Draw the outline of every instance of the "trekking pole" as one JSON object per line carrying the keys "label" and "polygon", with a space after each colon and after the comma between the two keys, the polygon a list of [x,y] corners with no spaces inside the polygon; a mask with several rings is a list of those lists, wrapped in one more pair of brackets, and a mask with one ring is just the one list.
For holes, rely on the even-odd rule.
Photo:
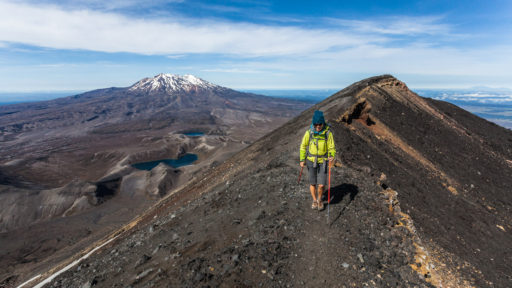
{"label": "trekking pole", "polygon": [[301,177],[303,170],[304,167],[302,165],[301,168],[298,180],[298,184],[300,184]]}
{"label": "trekking pole", "polygon": [[329,181],[328,186],[328,217],[327,221],[329,224],[329,218],[330,212],[329,214],[330,210],[330,202],[331,198],[330,194],[331,178],[331,161],[329,161],[329,168],[328,183]]}

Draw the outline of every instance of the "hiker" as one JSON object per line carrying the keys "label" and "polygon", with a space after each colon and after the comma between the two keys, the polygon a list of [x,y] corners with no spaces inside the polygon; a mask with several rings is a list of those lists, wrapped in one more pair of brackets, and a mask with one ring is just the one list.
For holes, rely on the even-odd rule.
{"label": "hiker", "polygon": [[300,166],[302,167],[307,166],[309,173],[310,190],[312,198],[313,198],[312,209],[322,210],[324,206],[322,199],[322,195],[326,184],[328,165],[332,166],[336,154],[333,136],[333,132],[329,131],[329,126],[325,121],[323,111],[315,110],[310,128],[304,135],[300,147]]}

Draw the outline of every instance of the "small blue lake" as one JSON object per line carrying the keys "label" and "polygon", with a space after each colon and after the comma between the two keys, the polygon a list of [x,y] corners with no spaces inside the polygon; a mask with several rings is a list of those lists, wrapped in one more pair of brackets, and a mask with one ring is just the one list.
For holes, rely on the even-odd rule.
{"label": "small blue lake", "polygon": [[191,137],[195,137],[202,136],[205,134],[202,132],[187,132],[183,133],[183,135]]}
{"label": "small blue lake", "polygon": [[131,165],[133,167],[140,170],[146,170],[148,171],[152,169],[161,163],[163,163],[172,167],[177,168],[184,166],[189,165],[198,160],[198,156],[196,154],[188,153],[183,156],[178,158],[179,159],[165,159],[147,162],[136,163]]}

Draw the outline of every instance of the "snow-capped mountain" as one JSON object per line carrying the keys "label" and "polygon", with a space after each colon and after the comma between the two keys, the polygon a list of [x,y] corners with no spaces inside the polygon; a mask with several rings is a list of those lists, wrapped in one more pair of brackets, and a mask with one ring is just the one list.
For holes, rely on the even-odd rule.
{"label": "snow-capped mountain", "polygon": [[[80,130],[84,133],[90,129],[98,129],[98,125],[121,123],[126,126],[127,121],[138,121],[142,119],[151,119],[155,117],[172,121],[198,121],[198,117],[208,118],[203,120],[208,122],[215,121],[207,117],[219,117],[225,120],[230,117],[224,115],[224,109],[232,109],[229,111],[238,111],[244,115],[249,111],[272,117],[276,115],[289,117],[309,107],[310,103],[269,97],[241,92],[228,88],[216,85],[192,75],[159,74],[151,78],[145,78],[126,88],[110,88],[94,90],[77,95],[47,101],[21,104],[0,108],[0,115],[11,115],[4,117],[0,117],[0,132],[15,133],[32,130],[36,127],[48,129],[77,125],[88,126]],[[218,116],[208,116],[214,114]]]}
{"label": "snow-capped mountain", "polygon": [[182,76],[173,74],[166,74],[162,73],[155,76],[151,78],[145,78],[136,83],[130,87],[129,86],[129,91],[146,92],[165,92],[169,93],[176,92],[188,92],[202,90],[219,89],[223,87],[216,85],[192,75],[187,74]]}

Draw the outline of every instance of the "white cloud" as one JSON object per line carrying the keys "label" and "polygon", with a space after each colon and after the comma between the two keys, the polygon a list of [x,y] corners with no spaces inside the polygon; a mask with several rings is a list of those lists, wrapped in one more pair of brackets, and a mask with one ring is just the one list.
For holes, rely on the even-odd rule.
{"label": "white cloud", "polygon": [[250,74],[265,73],[264,71],[247,69],[231,68],[225,69],[227,68],[217,68],[213,69],[203,69],[200,71],[207,72],[227,73],[233,73],[240,74],[238,73],[246,74]]}
{"label": "white cloud", "polygon": [[373,44],[367,44],[334,51],[329,51],[316,53],[306,58],[282,57],[269,62],[265,61],[258,62],[254,61],[245,64],[262,70],[262,66],[268,69],[280,69],[290,70],[307,69],[311,71],[322,71],[333,70],[360,73],[370,72],[377,73],[407,73],[411,74],[456,75],[510,75],[509,65],[512,61],[509,51],[512,51],[512,47],[497,47],[493,49],[481,50],[464,50],[456,48],[437,48],[421,46],[397,47],[385,47]]}
{"label": "white cloud", "polygon": [[167,58],[172,59],[178,59],[186,57],[186,55],[182,54],[178,55],[166,55]]}
{"label": "white cloud", "polygon": [[[136,8],[141,6],[148,7],[156,7],[162,4],[169,3],[180,3],[186,0],[153,0],[149,1],[131,0],[111,0],[107,1],[101,0],[58,0],[59,6],[65,9],[90,9],[106,11],[118,10],[123,9],[132,8]],[[56,2],[55,0],[26,0],[17,2],[21,2],[35,4],[39,5],[44,4],[52,4]]]}
{"label": "white cloud", "polygon": [[439,16],[421,16],[417,17],[395,16],[393,17],[389,17],[377,20],[352,20],[327,18],[327,20],[332,23],[347,27],[355,31],[366,33],[371,33],[395,35],[442,35],[453,34],[449,25],[441,23],[439,22],[444,18]]}
{"label": "white cloud", "polygon": [[202,9],[208,10],[225,13],[237,13],[241,11],[241,9],[236,7],[225,5],[220,5],[208,4],[196,3],[195,6]]}
{"label": "white cloud", "polygon": [[[428,34],[433,35],[447,35],[451,32],[448,25],[439,23],[442,17],[391,17],[377,21],[368,21],[333,19],[327,20],[342,26],[328,29],[308,29],[291,26],[274,26],[245,23],[235,23],[217,20],[204,21],[189,18],[157,19],[130,18],[119,14],[83,9],[65,9],[57,6],[20,4],[0,1],[0,41],[61,49],[75,49],[105,52],[127,52],[150,55],[168,55],[173,58],[183,55],[207,53],[229,55],[237,55],[241,57],[278,56],[299,56],[313,59],[334,57],[334,59],[381,59],[399,54],[420,56],[445,53],[446,48],[428,48],[434,44],[412,36],[410,43],[403,43],[397,47],[391,47],[396,35]],[[70,0],[65,3],[74,7],[85,2],[81,0]],[[118,6],[125,2],[115,0],[111,5]],[[136,5],[131,0],[124,5]],[[459,55],[453,59],[460,59]]]}
{"label": "white cloud", "polygon": [[256,56],[316,53],[335,47],[360,45],[368,42],[383,41],[378,38],[370,40],[347,32],[316,29],[303,29],[295,27],[276,27],[244,23],[233,23],[218,21],[205,21],[195,24],[191,21],[179,21],[134,19],[118,14],[86,10],[64,10],[55,6],[40,6],[3,2],[0,6],[0,41],[19,43],[61,49],[80,49],[107,52],[128,52],[144,54],[220,53]]}
{"label": "white cloud", "polygon": [[497,94],[493,95],[488,95],[474,94],[476,95],[464,94],[460,95],[454,94],[455,95],[450,95],[436,96],[432,97],[435,99],[442,100],[466,101],[482,103],[507,104],[512,104],[512,95],[506,94],[501,95]]}

